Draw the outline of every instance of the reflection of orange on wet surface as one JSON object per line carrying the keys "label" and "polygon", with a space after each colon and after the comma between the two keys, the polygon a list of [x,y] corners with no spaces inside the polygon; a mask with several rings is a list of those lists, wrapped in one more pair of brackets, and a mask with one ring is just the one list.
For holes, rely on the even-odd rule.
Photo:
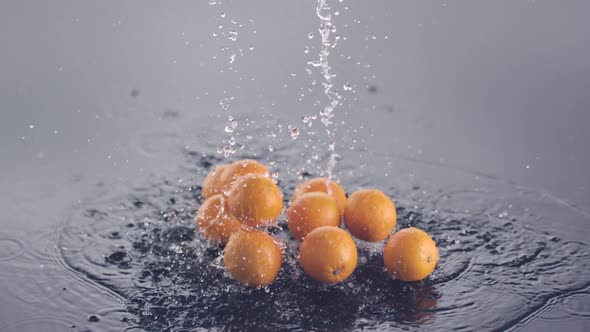
{"label": "reflection of orange on wet surface", "polygon": [[329,284],[335,284],[344,280],[351,275],[356,268],[357,264],[357,248],[351,236],[344,230],[337,227],[326,226],[315,229],[304,238],[300,248],[300,262],[305,272],[315,280],[322,283]]}
{"label": "reflection of orange on wet surface", "polygon": [[219,194],[210,197],[203,203],[197,212],[196,217],[197,231],[206,239],[214,243],[223,245],[227,243],[231,235],[239,230],[241,226],[240,222],[232,216],[229,210],[227,198],[226,198]]}
{"label": "reflection of orange on wet surface", "polygon": [[279,188],[268,176],[257,174],[249,174],[239,178],[232,186],[229,193],[229,206],[233,216],[247,226],[251,227],[272,225],[280,214],[283,206],[283,195]]}
{"label": "reflection of orange on wet surface", "polygon": [[344,213],[344,209],[346,205],[346,193],[339,184],[333,181],[329,181],[329,187],[327,178],[314,178],[296,186],[295,191],[291,199],[291,202],[295,202],[298,197],[306,193],[313,192],[318,192],[329,193],[336,200],[341,214]]}
{"label": "reflection of orange on wet surface", "polygon": [[396,224],[397,215],[395,206],[389,197],[382,192],[375,189],[364,189],[354,192],[348,199],[344,214],[344,220],[346,227],[352,235],[361,240],[371,242],[376,242],[384,240],[393,230]]}
{"label": "reflection of orange on wet surface", "polygon": [[225,249],[224,256],[224,263],[227,270],[233,278],[243,285],[252,287],[265,286],[273,282],[279,272],[282,260],[282,253],[279,245],[270,235],[262,231],[254,229],[242,229],[231,237]]}
{"label": "reflection of orange on wet surface", "polygon": [[296,201],[292,202],[287,211],[287,218],[289,230],[296,239],[300,241],[309,233],[315,229],[324,226],[340,226],[340,214],[336,200],[331,196],[322,192],[311,192],[300,195]]}
{"label": "reflection of orange on wet surface", "polygon": [[396,279],[404,281],[416,281],[424,279],[434,270],[439,258],[439,253],[435,243],[427,233],[417,228],[411,227],[396,232],[386,243],[383,254],[384,264],[390,274]]}

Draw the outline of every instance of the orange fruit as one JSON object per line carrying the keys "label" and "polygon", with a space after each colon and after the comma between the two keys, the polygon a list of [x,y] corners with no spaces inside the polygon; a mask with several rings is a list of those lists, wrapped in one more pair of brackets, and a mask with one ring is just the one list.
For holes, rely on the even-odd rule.
{"label": "orange fruit", "polygon": [[344,280],[355,270],[357,263],[357,248],[351,236],[344,230],[338,227],[324,226],[315,229],[308,234],[304,239],[300,248],[300,262],[305,272],[316,281],[327,284],[335,284]]}
{"label": "orange fruit", "polygon": [[210,197],[203,203],[197,212],[196,217],[196,225],[199,232],[204,238],[216,244],[226,245],[231,235],[239,230],[242,224],[230,214],[226,198],[219,194]]}
{"label": "orange fruit", "polygon": [[345,192],[339,184],[333,181],[329,181],[329,188],[327,183],[328,179],[326,178],[314,178],[296,186],[295,191],[291,199],[291,202],[295,202],[299,196],[305,193],[312,192],[321,192],[328,193],[330,187],[331,191],[331,195],[335,198],[339,208],[341,215],[344,211],[347,201]]}
{"label": "orange fruit", "polygon": [[246,226],[253,227],[273,224],[281,212],[283,205],[282,194],[279,188],[268,176],[257,174],[249,174],[239,178],[233,185],[230,190],[228,198],[230,210],[233,215]]}
{"label": "orange fruit", "polygon": [[226,194],[234,182],[242,176],[249,174],[268,174],[268,170],[265,165],[257,161],[249,159],[243,159],[228,165],[223,165],[217,166],[215,170],[208,174],[203,184],[202,194],[205,199],[216,194]]}
{"label": "orange fruit", "polygon": [[373,242],[377,242],[385,239],[395,227],[397,218],[396,209],[393,202],[381,191],[374,189],[363,189],[355,192],[348,198],[344,213],[344,220],[346,227],[352,235],[364,241]]}
{"label": "orange fruit", "polygon": [[311,192],[300,195],[296,201],[292,202],[287,211],[287,219],[289,229],[295,238],[300,241],[309,233],[316,228],[323,226],[340,226],[340,212],[336,200],[331,196],[322,192]]}
{"label": "orange fruit", "polygon": [[277,275],[280,269],[282,258],[282,253],[279,246],[272,236],[262,231],[254,229],[243,229],[232,235],[225,249],[224,256],[224,263],[227,270],[233,278],[243,285],[254,287],[265,286],[273,282]]}
{"label": "orange fruit", "polygon": [[206,199],[214,195],[222,193],[221,188],[221,179],[228,170],[230,165],[219,165],[211,172],[207,175],[203,183],[202,188],[202,196]]}
{"label": "orange fruit", "polygon": [[268,170],[265,165],[257,161],[249,159],[242,159],[244,160],[239,160],[229,165],[227,172],[224,172],[220,180],[220,189],[222,193],[225,193],[232,188],[231,187],[236,180],[245,175],[252,174],[257,174],[268,175]]}
{"label": "orange fruit", "polygon": [[435,243],[427,233],[417,228],[411,227],[399,231],[392,235],[385,245],[383,254],[384,264],[391,275],[396,279],[404,281],[417,281],[426,278],[434,269],[439,258],[439,253]]}

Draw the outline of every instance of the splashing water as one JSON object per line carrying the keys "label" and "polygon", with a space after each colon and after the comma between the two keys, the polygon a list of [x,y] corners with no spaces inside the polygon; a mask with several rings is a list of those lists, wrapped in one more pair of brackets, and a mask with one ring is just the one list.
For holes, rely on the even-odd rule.
{"label": "splashing water", "polygon": [[[203,203],[200,185],[208,172],[226,161],[206,143],[183,151],[178,169],[167,175],[147,175],[141,186],[97,191],[97,196],[74,208],[55,235],[58,240],[53,259],[60,262],[72,275],[97,285],[98,290],[116,295],[124,305],[116,312],[125,316],[126,329],[154,331],[169,330],[183,331],[201,329],[236,331],[247,330],[374,330],[510,330],[531,317],[541,317],[557,300],[582,298],[589,293],[590,245],[562,239],[542,229],[558,220],[590,220],[588,216],[567,205],[560,199],[495,178],[440,164],[368,152],[360,167],[354,153],[342,150],[342,184],[349,190],[377,182],[390,197],[397,197],[398,229],[410,226],[418,227],[430,233],[439,247],[441,260],[434,273],[422,282],[412,283],[391,280],[383,269],[382,244],[374,245],[358,242],[359,262],[356,272],[343,283],[329,287],[314,283],[302,270],[297,260],[298,243],[290,236],[285,218],[281,216],[277,227],[268,230],[283,245],[283,265],[275,282],[264,289],[244,289],[225,272],[221,250],[211,247],[195,231],[194,217],[198,203]],[[301,167],[304,162],[299,156],[304,148],[287,135],[279,136],[270,154],[265,136],[252,137],[247,150],[236,153],[231,160],[252,156],[277,160],[273,178],[281,174],[280,185],[287,201],[300,179],[291,169]],[[200,137],[219,139],[226,134],[207,126],[210,121],[202,118],[186,133],[201,132]],[[9,248],[8,256],[0,256],[3,261],[26,247],[0,237],[0,248]],[[255,132],[277,127],[279,123],[261,118],[251,129]],[[586,305],[563,314],[573,317],[587,316]],[[162,147],[158,153],[174,156],[177,150]],[[23,276],[22,290],[35,283]],[[174,142],[180,147],[187,136],[179,135]],[[191,178],[192,186],[177,180]],[[60,295],[54,299],[67,307]],[[398,174],[394,182],[390,174]],[[100,319],[103,325],[106,312]]]}
{"label": "splashing water", "polygon": [[309,65],[320,68],[324,80],[323,85],[325,94],[328,98],[328,103],[320,112],[321,120],[325,127],[330,142],[328,146],[330,155],[327,167],[327,175],[328,179],[333,179],[333,170],[336,164],[336,156],[335,147],[336,143],[335,136],[335,129],[330,125],[333,125],[332,120],[334,116],[333,111],[340,103],[341,96],[337,91],[333,89],[334,85],[333,81],[336,75],[331,72],[331,67],[328,60],[331,49],[335,47],[337,43],[337,39],[334,35],[336,29],[331,20],[332,15],[330,11],[330,7],[326,4],[328,0],[318,0],[318,4],[316,8],[316,13],[320,21],[320,26],[319,30],[322,44],[319,54],[319,60],[307,62]]}

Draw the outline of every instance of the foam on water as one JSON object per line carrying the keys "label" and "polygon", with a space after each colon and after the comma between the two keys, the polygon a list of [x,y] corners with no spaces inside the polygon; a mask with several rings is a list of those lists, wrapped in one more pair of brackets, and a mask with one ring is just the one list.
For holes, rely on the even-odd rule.
{"label": "foam on water", "polygon": [[[247,289],[240,286],[224,271],[219,249],[211,248],[194,232],[194,215],[201,201],[200,185],[206,173],[217,164],[225,162],[212,144],[204,144],[191,149],[182,149],[186,160],[172,176],[155,176],[140,187],[131,188],[125,193],[107,193],[92,203],[79,207],[58,232],[59,258],[67,268],[124,299],[124,312],[133,316],[126,324],[131,328],[150,330],[192,330],[196,328],[232,330],[323,330],[346,329],[382,330],[392,328],[415,330],[505,330],[541,313],[553,299],[568,296],[589,288],[590,249],[586,243],[565,240],[543,231],[542,225],[588,217],[553,197],[489,177],[450,167],[383,154],[366,154],[362,161],[351,152],[344,154],[337,170],[344,187],[349,193],[361,187],[378,187],[395,199],[399,216],[397,229],[410,226],[420,227],[432,235],[440,249],[440,261],[434,273],[423,282],[407,283],[391,280],[383,269],[381,244],[368,244],[357,241],[359,249],[359,265],[351,277],[341,284],[331,287],[318,285],[303,273],[297,260],[298,243],[288,233],[284,218],[271,232],[284,246],[284,261],[277,280],[265,289]],[[273,152],[269,153],[264,135],[251,139],[247,149],[237,153],[232,158],[255,157],[265,162],[273,161],[271,171],[280,173],[279,183],[288,201],[300,177],[309,178],[312,174],[295,172],[301,166],[300,149],[290,137],[273,143]],[[576,303],[572,296],[571,311],[563,315],[587,315],[587,306]],[[261,119],[251,131],[262,133],[268,128],[277,128],[277,122],[264,123]],[[197,128],[213,141],[219,134],[207,128]],[[177,178],[190,179],[190,183],[178,182]]]}

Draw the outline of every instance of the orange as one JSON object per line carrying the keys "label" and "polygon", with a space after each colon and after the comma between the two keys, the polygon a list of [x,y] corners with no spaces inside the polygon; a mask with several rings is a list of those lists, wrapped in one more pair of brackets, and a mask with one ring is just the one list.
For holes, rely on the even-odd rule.
{"label": "orange", "polygon": [[226,245],[231,235],[239,230],[242,224],[230,214],[226,198],[218,194],[210,197],[203,203],[197,212],[196,219],[197,229],[204,238],[216,244]]}
{"label": "orange", "polygon": [[282,258],[282,253],[280,248],[273,238],[273,237],[262,231],[254,229],[242,229],[231,237],[225,249],[224,256],[224,263],[227,270],[233,278],[243,285],[254,287],[266,286],[274,281],[280,269]]}
{"label": "orange", "polygon": [[279,188],[268,176],[257,174],[249,174],[239,178],[233,185],[230,190],[228,198],[230,210],[233,215],[246,226],[253,227],[259,226],[272,225],[281,212],[283,205],[282,194]]}
{"label": "orange", "polygon": [[287,211],[287,219],[289,229],[295,238],[300,241],[310,232],[315,229],[322,226],[340,226],[340,214],[336,200],[331,196],[322,192],[311,192],[300,195],[296,201],[292,202]]}
{"label": "orange", "polygon": [[265,165],[257,161],[249,159],[243,159],[228,165],[223,165],[217,166],[215,170],[208,174],[203,184],[202,194],[205,199],[216,194],[226,194],[234,182],[242,176],[249,174],[268,174],[268,170]]}
{"label": "orange", "polygon": [[329,181],[329,188],[327,184],[328,178],[314,178],[296,186],[295,191],[291,199],[291,202],[295,202],[299,196],[305,193],[312,192],[321,192],[328,193],[330,187],[331,191],[331,195],[336,199],[341,215],[344,211],[347,201],[345,192],[339,184],[333,181]]}
{"label": "orange", "polygon": [[311,231],[304,239],[300,248],[300,262],[305,272],[316,281],[327,284],[335,284],[344,280],[355,270],[357,263],[357,248],[351,236],[344,230],[338,227],[324,226]]}
{"label": "orange", "polygon": [[221,192],[226,194],[236,180],[245,175],[252,174],[257,174],[268,175],[268,170],[265,165],[257,161],[249,159],[242,159],[244,160],[239,160],[229,165],[227,172],[224,172],[221,178],[219,183]]}
{"label": "orange", "polygon": [[222,193],[221,188],[221,179],[227,171],[230,165],[219,165],[213,171],[208,174],[203,183],[202,188],[202,196],[206,199],[216,194]]}
{"label": "orange", "polygon": [[396,225],[396,209],[393,202],[382,192],[375,189],[365,189],[354,192],[348,199],[344,213],[344,220],[346,227],[352,235],[364,241],[373,242],[377,242],[385,239],[389,235]]}
{"label": "orange", "polygon": [[426,278],[434,269],[437,263],[439,257],[439,253],[435,243],[427,233],[417,228],[410,227],[399,231],[393,235],[387,242],[385,246],[383,256],[385,265],[389,273],[396,279],[404,281],[417,281]]}

